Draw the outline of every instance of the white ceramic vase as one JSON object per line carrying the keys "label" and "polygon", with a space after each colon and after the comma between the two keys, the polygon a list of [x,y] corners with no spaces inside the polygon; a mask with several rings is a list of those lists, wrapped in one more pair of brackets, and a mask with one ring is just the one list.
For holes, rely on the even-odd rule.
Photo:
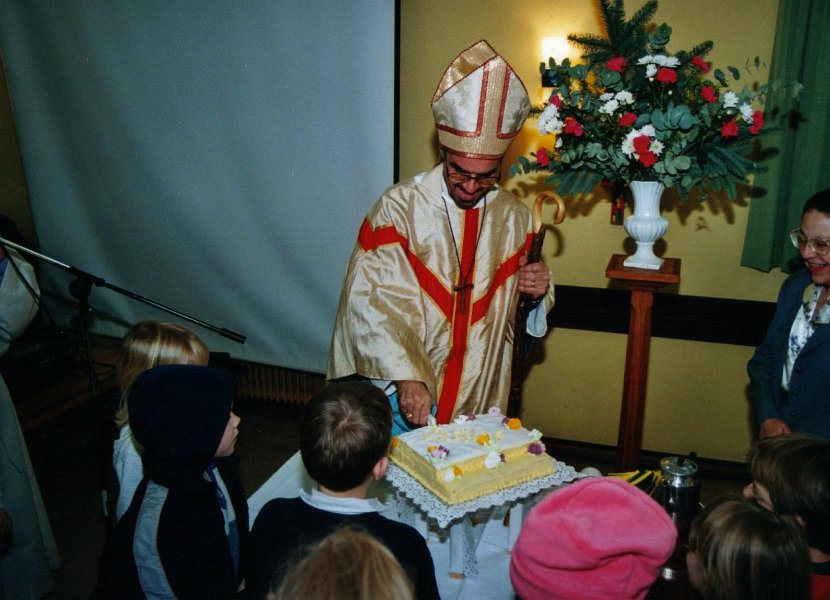
{"label": "white ceramic vase", "polygon": [[653,181],[632,181],[629,185],[631,189],[634,208],[633,215],[625,220],[624,229],[636,242],[637,248],[634,254],[625,259],[624,266],[638,268],[659,270],[664,260],[655,255],[653,251],[654,243],[664,235],[668,227],[668,221],[660,215],[660,200],[665,187],[662,183]]}

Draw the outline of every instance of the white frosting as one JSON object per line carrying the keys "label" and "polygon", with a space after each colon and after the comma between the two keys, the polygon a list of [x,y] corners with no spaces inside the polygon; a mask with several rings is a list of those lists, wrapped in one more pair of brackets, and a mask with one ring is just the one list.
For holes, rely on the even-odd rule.
{"label": "white frosting", "polygon": [[[430,458],[429,447],[442,446],[448,449],[449,453],[441,459],[431,458],[432,464],[441,469],[478,457],[484,458],[490,453],[498,454],[504,451],[529,444],[541,438],[541,434],[536,437],[534,433],[522,428],[511,430],[503,424],[504,417],[499,415],[478,415],[473,419],[442,425],[430,425],[402,434],[401,438],[415,453]],[[482,444],[476,441],[486,436],[490,443]]]}

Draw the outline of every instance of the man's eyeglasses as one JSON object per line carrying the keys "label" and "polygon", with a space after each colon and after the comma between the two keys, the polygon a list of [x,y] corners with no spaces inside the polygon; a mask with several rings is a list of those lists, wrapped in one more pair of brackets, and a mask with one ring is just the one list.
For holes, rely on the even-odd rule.
{"label": "man's eyeglasses", "polygon": [[499,176],[477,174],[462,172],[450,172],[447,168],[447,179],[454,184],[463,184],[471,180],[475,181],[479,186],[488,187],[495,185],[499,180]]}
{"label": "man's eyeglasses", "polygon": [[802,250],[809,244],[810,248],[819,256],[823,256],[830,252],[830,240],[822,239],[818,238],[814,239],[809,239],[798,229],[791,231],[789,235],[791,241],[794,246],[800,250]]}

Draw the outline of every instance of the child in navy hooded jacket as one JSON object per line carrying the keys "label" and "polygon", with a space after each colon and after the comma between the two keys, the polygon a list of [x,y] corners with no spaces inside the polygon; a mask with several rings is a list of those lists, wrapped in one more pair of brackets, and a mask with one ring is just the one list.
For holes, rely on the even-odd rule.
{"label": "child in navy hooded jacket", "polygon": [[248,515],[237,464],[233,455],[239,419],[231,410],[235,389],[235,376],[212,368],[190,365],[165,365],[148,370],[136,381],[128,399],[131,428],[137,441],[144,448],[142,459],[145,475],[136,492],[130,507],[118,523],[102,552],[98,584],[92,598],[232,598],[241,587],[240,566],[248,532]]}

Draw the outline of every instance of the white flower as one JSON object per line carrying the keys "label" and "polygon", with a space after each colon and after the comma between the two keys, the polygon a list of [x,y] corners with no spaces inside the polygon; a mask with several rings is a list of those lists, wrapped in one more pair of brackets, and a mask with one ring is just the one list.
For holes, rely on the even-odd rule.
{"label": "white flower", "polygon": [[542,434],[538,429],[534,429],[530,431],[529,432],[529,437],[534,440],[539,440],[542,438]]}
{"label": "white flower", "polygon": [[461,414],[463,415],[458,415],[454,420],[455,423],[461,424],[465,423],[469,420],[467,415]]}
{"label": "white flower", "polygon": [[[662,67],[669,67],[673,68],[679,66],[679,58],[668,56],[660,54],[654,55],[647,55],[638,59],[637,64],[640,65],[658,65]],[[655,68],[655,74],[656,72],[656,66]]]}
{"label": "white flower", "polygon": [[661,141],[653,140],[649,146],[649,150],[656,155],[659,156],[662,152],[664,148],[664,145]]}
{"label": "white flower", "polygon": [[599,98],[601,101],[606,102],[614,97],[614,94],[610,92],[607,92],[602,94]]}
{"label": "white flower", "polygon": [[443,472],[443,480],[446,482],[450,482],[454,481],[455,477],[454,470],[450,468],[444,471]]}
{"label": "white flower", "polygon": [[646,76],[647,76],[649,80],[654,80],[653,79],[656,74],[658,69],[656,65],[654,64],[648,64],[646,68]]}
{"label": "white flower", "polygon": [[634,98],[632,93],[626,90],[624,90],[616,93],[615,98],[620,104],[629,105],[634,102]]}
{"label": "white flower", "polygon": [[599,112],[611,115],[619,108],[619,103],[616,99],[611,99],[604,103],[600,108]]}
{"label": "white flower", "polygon": [[498,416],[502,413],[501,412],[500,408],[497,406],[493,406],[488,409],[487,414],[491,416]]}
{"label": "white flower", "polygon": [[727,91],[722,95],[723,107],[728,109],[729,108],[735,108],[738,104],[739,99],[736,93],[731,91]]}
{"label": "white flower", "polygon": [[487,469],[492,469],[500,465],[502,461],[500,454],[496,452],[490,452],[485,458],[484,464]]}
{"label": "white flower", "polygon": [[561,148],[563,145],[563,141],[561,137],[558,137],[554,145],[554,148],[557,149]]}
{"label": "white flower", "polygon": [[564,123],[557,117],[559,116],[557,107],[550,103],[543,111],[538,120],[537,127],[542,134],[544,135],[552,133],[556,134],[560,133],[564,125]]}
{"label": "white flower", "polygon": [[646,124],[640,130],[635,130],[638,135],[645,135],[649,137],[655,137],[656,131],[652,124]]}
{"label": "white flower", "polygon": [[621,150],[626,156],[631,157],[635,154],[635,148],[633,142],[633,137],[631,137],[631,131],[628,136],[624,140],[621,145]]}
{"label": "white flower", "polygon": [[753,108],[747,103],[745,102],[740,105],[739,110],[744,121],[749,124],[753,124]]}

